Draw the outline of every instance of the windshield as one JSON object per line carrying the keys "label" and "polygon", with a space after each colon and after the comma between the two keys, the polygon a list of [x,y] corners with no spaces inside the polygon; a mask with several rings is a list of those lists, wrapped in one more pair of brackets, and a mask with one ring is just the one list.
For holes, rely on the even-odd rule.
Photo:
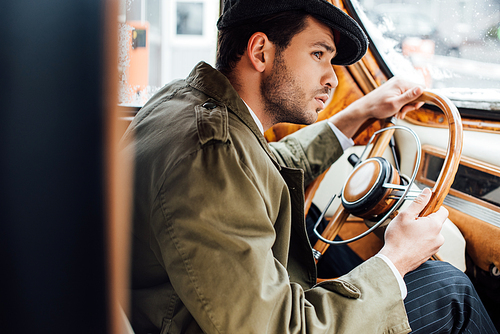
{"label": "windshield", "polygon": [[477,107],[476,101],[481,103],[480,109],[500,110],[500,0],[351,0],[353,5],[371,40],[392,74],[401,75],[423,84],[428,88],[440,90],[454,100],[458,107]]}

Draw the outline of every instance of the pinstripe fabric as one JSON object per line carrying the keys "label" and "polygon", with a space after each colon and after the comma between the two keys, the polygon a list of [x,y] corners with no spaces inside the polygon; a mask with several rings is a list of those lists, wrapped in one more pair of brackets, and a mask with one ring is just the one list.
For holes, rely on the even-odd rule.
{"label": "pinstripe fabric", "polygon": [[417,269],[405,275],[404,279],[407,285],[408,295],[405,300],[405,305],[411,328],[415,334],[447,333],[479,333],[483,334],[498,333],[492,323],[472,284],[466,275],[448,263],[437,261],[427,261]]}
{"label": "pinstripe fabric", "polygon": [[[494,326],[468,277],[462,272],[446,262],[434,261],[427,261],[415,270],[405,275],[404,279],[409,293],[405,299],[405,305],[412,332],[418,334],[450,333],[491,334],[498,333]],[[330,247],[318,263],[318,277],[338,277],[348,272],[361,263],[362,259],[347,246],[342,245]],[[306,220],[306,225],[311,244],[316,242],[317,238],[311,230],[320,214],[319,208],[313,206],[310,210]],[[328,223],[324,219],[318,228],[320,233]]]}

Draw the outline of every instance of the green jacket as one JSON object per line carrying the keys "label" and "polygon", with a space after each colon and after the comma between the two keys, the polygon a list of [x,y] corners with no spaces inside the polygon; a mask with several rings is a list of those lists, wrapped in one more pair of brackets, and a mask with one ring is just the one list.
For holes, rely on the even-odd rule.
{"label": "green jacket", "polygon": [[138,114],[125,135],[131,142],[127,148],[136,157],[133,223],[132,278],[132,310],[131,321],[136,333],[371,333],[408,333],[409,328],[397,281],[389,267],[379,258],[370,259],[347,275],[335,280],[316,285],[316,267],[305,231],[303,187],[321,173],[343,153],[338,141],[326,122],[315,123],[277,143],[267,144],[240,97],[223,75],[205,63],[199,63],[186,80],[177,81],[166,86],[151,99]]}

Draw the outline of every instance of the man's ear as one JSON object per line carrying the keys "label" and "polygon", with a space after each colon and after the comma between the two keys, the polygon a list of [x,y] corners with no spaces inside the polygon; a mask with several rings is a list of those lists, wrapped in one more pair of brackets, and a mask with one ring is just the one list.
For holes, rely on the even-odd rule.
{"label": "man's ear", "polygon": [[266,34],[259,32],[255,32],[249,39],[247,47],[247,53],[250,61],[254,68],[259,72],[264,72],[267,66],[272,66],[271,56],[274,52],[274,44],[269,41]]}

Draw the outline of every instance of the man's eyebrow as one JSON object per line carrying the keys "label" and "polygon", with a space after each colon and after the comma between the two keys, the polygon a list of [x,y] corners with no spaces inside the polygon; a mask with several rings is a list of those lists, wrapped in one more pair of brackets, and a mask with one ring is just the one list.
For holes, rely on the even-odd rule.
{"label": "man's eyebrow", "polygon": [[324,42],[317,42],[313,44],[312,43],[312,47],[322,47],[328,51],[328,52],[332,53],[336,53],[336,49],[329,44]]}

